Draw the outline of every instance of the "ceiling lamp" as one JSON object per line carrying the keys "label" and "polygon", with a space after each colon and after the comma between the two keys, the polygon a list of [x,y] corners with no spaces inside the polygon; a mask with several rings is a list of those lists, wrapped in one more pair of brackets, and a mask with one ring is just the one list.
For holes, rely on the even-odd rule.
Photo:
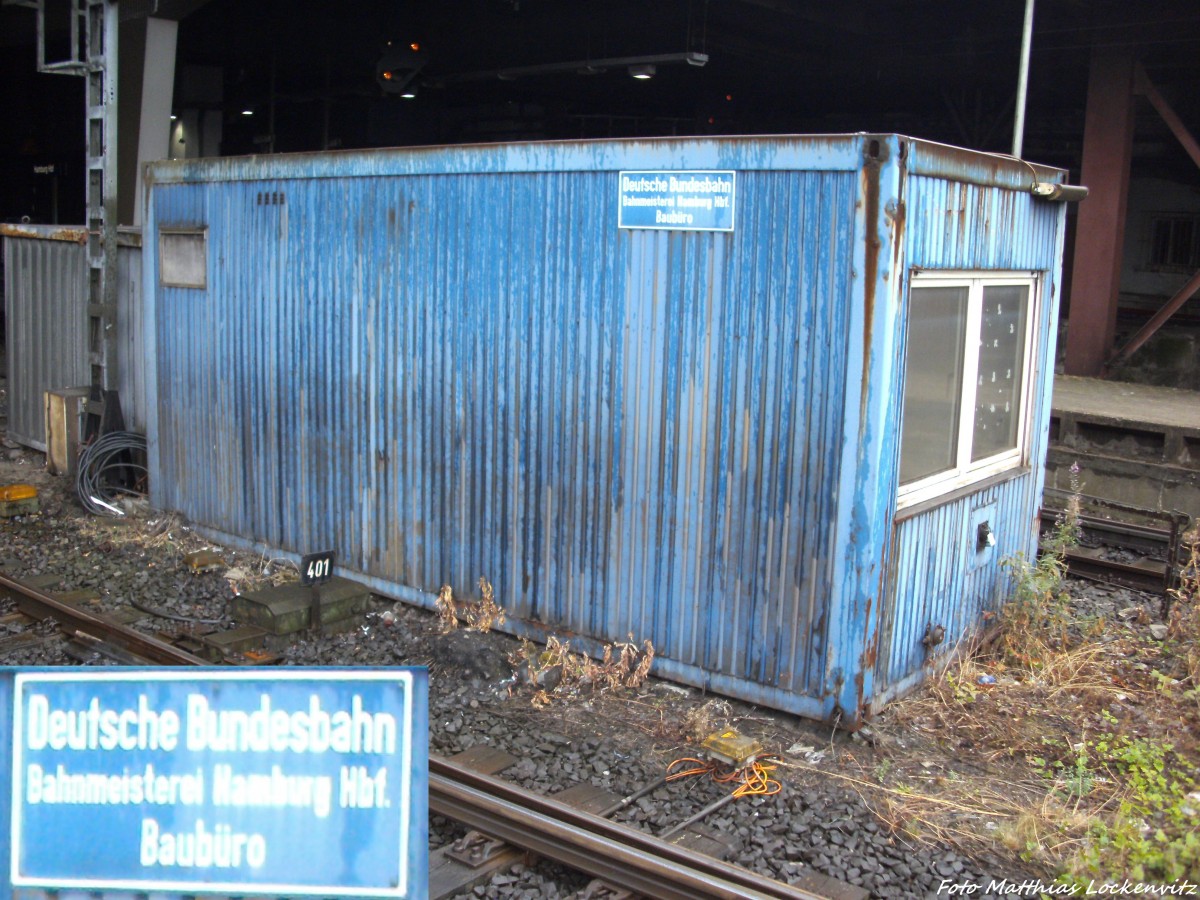
{"label": "ceiling lamp", "polygon": [[653,77],[656,72],[656,67],[652,64],[643,63],[628,66],[629,74],[634,78],[640,80],[647,80]]}
{"label": "ceiling lamp", "polygon": [[401,99],[414,99],[417,95],[417,85],[409,83],[411,84],[404,89],[400,95]]}

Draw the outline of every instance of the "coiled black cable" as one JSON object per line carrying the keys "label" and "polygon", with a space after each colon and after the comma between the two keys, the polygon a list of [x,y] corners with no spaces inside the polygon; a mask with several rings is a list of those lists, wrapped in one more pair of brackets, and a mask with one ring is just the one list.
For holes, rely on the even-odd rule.
{"label": "coiled black cable", "polygon": [[132,432],[109,432],[85,447],[80,454],[76,479],[76,491],[83,506],[92,514],[106,516],[124,516],[126,511],[118,503],[122,496],[146,497],[144,487],[148,473],[145,462],[147,444],[145,437]]}

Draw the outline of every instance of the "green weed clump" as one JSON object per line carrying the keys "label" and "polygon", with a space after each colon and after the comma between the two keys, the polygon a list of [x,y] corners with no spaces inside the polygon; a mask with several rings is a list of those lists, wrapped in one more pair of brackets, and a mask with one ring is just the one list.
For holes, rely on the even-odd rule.
{"label": "green weed clump", "polygon": [[1067,570],[1066,553],[1079,541],[1080,497],[1077,465],[1071,465],[1072,494],[1052,533],[1043,543],[1037,559],[1031,562],[1022,552],[1003,560],[1002,565],[1009,571],[1013,584],[1013,594],[1000,609],[1001,647],[1007,661],[1025,668],[1038,669],[1054,653],[1066,648],[1068,629],[1071,623],[1070,598],[1064,586]]}
{"label": "green weed clump", "polygon": [[1170,647],[1178,659],[1189,688],[1185,693],[1200,706],[1200,527],[1185,538],[1190,543],[1190,555],[1181,572],[1178,586],[1168,592],[1171,604],[1168,620],[1168,636]]}
{"label": "green weed clump", "polygon": [[[1095,816],[1061,880],[1068,884],[1085,886],[1090,882],[1131,880],[1156,884],[1167,884],[1200,878],[1200,835],[1194,825],[1200,810],[1200,793],[1188,773],[1187,761],[1177,756],[1173,744],[1151,739],[1105,733],[1073,745],[1066,759],[1049,764],[1036,758],[1064,801],[1102,800],[1101,809],[1113,811]],[[1111,724],[1116,718],[1105,716]]]}

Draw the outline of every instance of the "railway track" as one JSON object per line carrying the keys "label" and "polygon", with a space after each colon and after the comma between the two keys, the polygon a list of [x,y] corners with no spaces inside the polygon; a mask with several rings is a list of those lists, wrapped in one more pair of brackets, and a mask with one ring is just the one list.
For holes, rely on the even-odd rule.
{"label": "railway track", "polygon": [[[597,879],[581,897],[642,897],[668,900],[865,900],[866,891],[812,872],[808,880],[823,887],[820,893],[776,881],[673,841],[652,835],[550,797],[538,795],[446,759],[430,756],[429,810],[484,834],[491,851],[482,862],[495,862],[499,849],[518,848],[521,856],[531,855],[551,860]],[[20,614],[34,621],[54,620],[69,638],[97,649],[103,657],[123,665],[210,666],[210,661],[107,617],[91,613],[44,590],[0,573],[0,596],[11,598]],[[434,898],[454,895],[471,877],[457,879],[452,889],[430,891]],[[512,865],[512,853],[500,861]]]}
{"label": "railway track", "polygon": [[[599,880],[585,896],[639,896],[661,900],[803,900],[865,898],[867,892],[821,877],[822,893],[779,882],[664,839],[624,825],[550,797],[531,794],[502,781],[441,758],[430,757],[430,811],[451,818],[523,850],[553,860],[590,875]],[[613,889],[631,894],[613,894]]]}
{"label": "railway track", "polygon": [[191,653],[111,619],[91,613],[79,606],[62,600],[41,589],[0,573],[0,595],[10,597],[20,612],[34,620],[55,619],[64,633],[80,642],[100,648],[115,661],[130,664],[148,664],[173,666],[206,665],[207,661]]}
{"label": "railway track", "polygon": [[[1159,524],[1134,523],[1097,515],[1080,515],[1081,543],[1065,552],[1069,574],[1079,578],[1162,595],[1177,584],[1186,551],[1184,535],[1189,520],[1181,514],[1153,512],[1086,497],[1092,505],[1126,517],[1154,521]],[[1044,507],[1040,512],[1042,534],[1052,531],[1064,513],[1061,505]],[[1066,494],[1047,490],[1047,497],[1055,496],[1060,504],[1065,504]],[[1121,558],[1114,559],[1114,550]]]}

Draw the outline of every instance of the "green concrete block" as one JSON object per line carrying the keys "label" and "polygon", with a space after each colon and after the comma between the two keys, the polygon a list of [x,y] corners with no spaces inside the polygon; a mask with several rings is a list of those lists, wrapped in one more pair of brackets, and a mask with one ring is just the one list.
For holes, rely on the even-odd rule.
{"label": "green concrete block", "polygon": [[[311,627],[312,597],[313,588],[294,583],[239,595],[232,601],[232,614],[239,622],[256,626],[277,635],[294,633]],[[318,593],[319,622],[322,627],[338,623],[366,612],[370,605],[370,592],[359,584],[340,577],[335,577],[316,589]]]}
{"label": "green concrete block", "polygon": [[0,518],[6,518],[33,514],[39,512],[39,502],[37,497],[16,500],[0,500]]}
{"label": "green concrete block", "polygon": [[241,625],[231,630],[203,636],[203,642],[220,651],[224,655],[230,653],[244,653],[248,650],[257,650],[263,646],[267,633],[256,625]]}

